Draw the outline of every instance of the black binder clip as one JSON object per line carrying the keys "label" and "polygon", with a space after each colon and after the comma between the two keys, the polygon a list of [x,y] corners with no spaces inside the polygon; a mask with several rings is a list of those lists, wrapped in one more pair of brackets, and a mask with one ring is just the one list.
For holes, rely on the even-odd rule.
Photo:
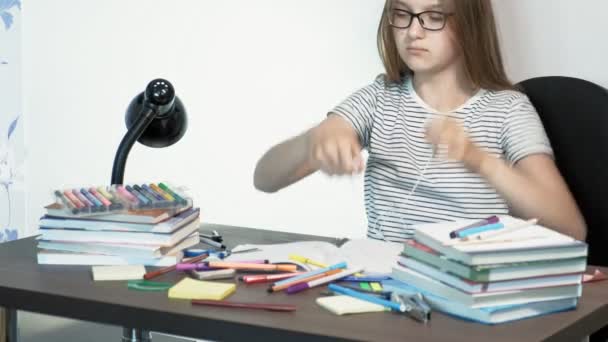
{"label": "black binder clip", "polygon": [[399,294],[393,293],[390,300],[402,304],[405,309],[404,313],[416,320],[420,322],[425,323],[429,321],[431,317],[431,309],[424,299],[422,294],[418,293],[411,295]]}

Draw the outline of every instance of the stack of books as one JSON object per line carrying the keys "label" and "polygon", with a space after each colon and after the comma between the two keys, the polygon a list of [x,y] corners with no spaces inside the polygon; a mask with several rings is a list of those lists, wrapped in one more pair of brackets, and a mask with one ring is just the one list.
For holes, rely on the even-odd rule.
{"label": "stack of books", "polygon": [[183,250],[198,244],[200,240],[198,231],[200,222],[200,209],[192,207],[192,201],[176,206],[161,208],[130,208],[123,210],[109,210],[92,214],[75,214],[60,201],[45,207],[47,213],[39,220],[39,230],[37,258],[39,264],[72,265],[131,265],[166,266],[178,263],[183,257]]}
{"label": "stack of books", "polygon": [[507,216],[500,216],[500,222],[505,225],[501,234],[486,234],[488,238],[471,238],[466,241],[460,238],[452,238],[450,233],[472,221],[434,224],[419,226],[414,235],[414,240],[406,242],[403,252],[392,272],[393,280],[384,284],[385,290],[409,294],[418,292],[423,294],[428,303],[435,309],[451,315],[487,324],[493,324],[574,309],[582,292],[582,276],[586,268],[587,247],[585,243],[536,224],[526,225],[523,221]]}

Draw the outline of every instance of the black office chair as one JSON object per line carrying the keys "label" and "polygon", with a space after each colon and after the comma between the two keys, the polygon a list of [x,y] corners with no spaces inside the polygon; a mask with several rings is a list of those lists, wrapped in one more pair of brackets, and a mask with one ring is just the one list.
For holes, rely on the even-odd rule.
{"label": "black office chair", "polygon": [[[557,166],[569,187],[585,219],[588,228],[587,241],[589,245],[588,264],[608,266],[608,193],[608,90],[588,81],[575,78],[554,76],[529,79],[517,84],[528,96],[538,112],[553,147]],[[605,327],[591,336],[591,341],[606,341],[608,334],[608,327]]]}
{"label": "black office chair", "polygon": [[529,79],[518,84],[528,96],[538,112],[553,147],[557,166],[569,187],[586,221],[588,228],[587,242],[589,243],[589,264],[608,266],[608,194],[608,90],[588,81],[569,77],[552,76]]}

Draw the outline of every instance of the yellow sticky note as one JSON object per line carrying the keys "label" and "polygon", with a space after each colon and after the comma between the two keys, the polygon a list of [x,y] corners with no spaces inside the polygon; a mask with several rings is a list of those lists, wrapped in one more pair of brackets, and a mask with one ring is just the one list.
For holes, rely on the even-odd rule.
{"label": "yellow sticky note", "polygon": [[185,278],[169,289],[168,294],[168,298],[181,299],[221,300],[232,294],[236,289],[236,285],[229,283],[222,283],[196,280],[189,278]]}
{"label": "yellow sticky note", "polygon": [[381,284],[376,282],[372,282],[371,284],[370,282],[371,289],[376,292],[382,291],[383,288],[382,288]]}

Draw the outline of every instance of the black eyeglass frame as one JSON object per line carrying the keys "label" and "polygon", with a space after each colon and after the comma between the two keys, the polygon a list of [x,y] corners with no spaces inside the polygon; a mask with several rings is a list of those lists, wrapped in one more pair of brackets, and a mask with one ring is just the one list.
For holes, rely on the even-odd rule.
{"label": "black eyeglass frame", "polygon": [[[447,24],[448,18],[454,14],[452,13],[447,13],[439,11],[425,11],[417,13],[402,9],[389,9],[387,15],[388,22],[390,26],[399,29],[408,29],[412,24],[415,17],[423,29],[430,31],[440,31],[444,29]],[[443,23],[441,28],[429,28],[425,26],[424,21],[421,17],[421,15],[430,14],[435,14],[443,16]],[[392,22],[394,12],[399,12],[406,13],[410,16],[410,20],[407,26],[397,26]]]}

